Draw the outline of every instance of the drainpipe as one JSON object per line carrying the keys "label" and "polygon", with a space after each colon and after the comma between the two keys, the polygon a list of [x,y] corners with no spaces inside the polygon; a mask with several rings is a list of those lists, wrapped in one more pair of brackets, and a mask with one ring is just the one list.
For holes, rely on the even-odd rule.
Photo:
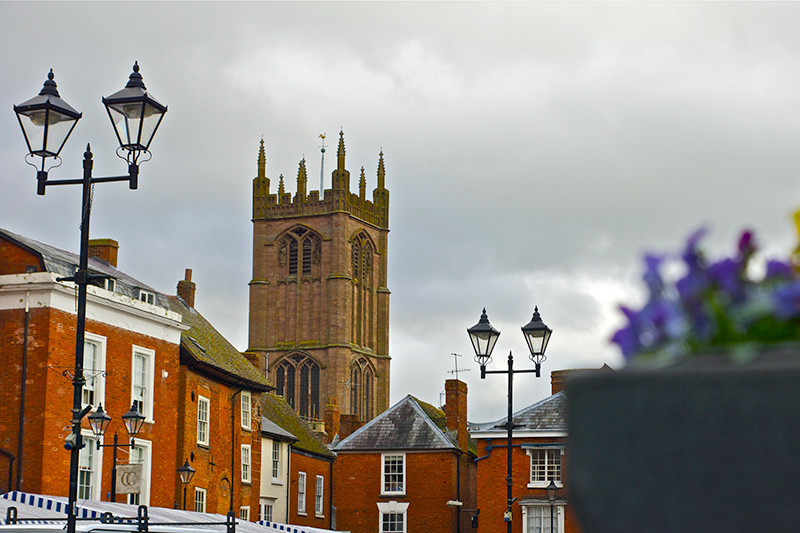
{"label": "drainpipe", "polygon": [[[234,402],[237,395],[245,389],[242,388],[237,391],[230,397],[231,403],[231,474],[231,478],[234,478],[235,458],[235,406]],[[234,494],[232,482],[231,483],[230,499],[229,508],[229,512],[233,512],[233,508]],[[252,456],[251,458],[251,471],[252,469]]]}
{"label": "drainpipe", "polygon": [[[20,410],[17,452],[19,456],[17,464],[16,491],[21,491],[23,449],[24,443],[24,419],[26,395],[27,367],[28,339],[28,334],[30,317],[29,304],[29,292],[27,292],[25,303],[24,327],[21,382],[20,405]],[[11,476],[9,476],[9,488],[11,484]]]}
{"label": "drainpipe", "polygon": [[15,460],[15,456],[10,452],[4,449],[0,449],[0,454],[6,455],[9,459],[8,483],[8,492],[12,491],[13,466]]}

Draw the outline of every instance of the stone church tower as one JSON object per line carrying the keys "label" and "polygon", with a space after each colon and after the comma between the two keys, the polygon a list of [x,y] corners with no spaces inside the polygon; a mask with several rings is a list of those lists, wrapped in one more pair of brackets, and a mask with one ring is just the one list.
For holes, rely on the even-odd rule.
{"label": "stone church tower", "polygon": [[308,181],[304,158],[299,164],[296,195],[287,194],[281,175],[276,194],[270,192],[270,181],[266,176],[266,158],[262,139],[258,160],[258,174],[253,183],[253,278],[250,284],[249,335],[248,355],[300,415],[312,419],[323,419],[325,411],[353,415],[357,420],[368,421],[389,407],[389,381],[390,359],[388,354],[389,296],[387,285],[387,252],[389,193],[385,187],[385,171],[382,151],[378,160],[377,185],[368,201],[366,194],[366,179],[362,166],[357,193],[350,193],[350,172],[345,169],[345,136],[340,132],[336,168],[332,173],[332,184],[321,199],[319,191],[307,191]]}

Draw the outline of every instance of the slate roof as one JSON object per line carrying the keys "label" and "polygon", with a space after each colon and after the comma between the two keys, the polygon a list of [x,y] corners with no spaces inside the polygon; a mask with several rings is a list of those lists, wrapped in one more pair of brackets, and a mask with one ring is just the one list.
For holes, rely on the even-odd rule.
{"label": "slate roof", "polygon": [[[45,271],[54,273],[61,277],[68,277],[74,275],[79,265],[79,258],[78,254],[56,248],[21,235],[16,234],[0,227],[0,238],[4,238],[39,256],[44,266]],[[106,263],[97,259],[89,258],[88,265],[90,273],[108,275],[116,280],[115,292],[135,299],[139,298],[138,289],[144,289],[150,292],[157,293],[153,288]],[[156,303],[159,307],[166,308],[163,296],[157,294]]]}
{"label": "slate roof", "polygon": [[183,324],[190,328],[181,335],[181,363],[212,375],[218,379],[244,387],[250,390],[265,392],[274,389],[263,374],[195,309],[190,307],[177,296],[162,295],[169,309],[181,315]]}
{"label": "slate roof", "polygon": [[262,420],[266,419],[284,430],[297,439],[291,448],[301,450],[310,454],[315,455],[327,460],[333,460],[336,456],[301,417],[296,413],[284,398],[273,394],[264,394],[262,398],[261,408]]}
{"label": "slate roof", "polygon": [[[432,406],[423,407],[422,403],[410,395],[407,396],[334,446],[335,452],[346,451],[407,450],[457,450],[457,447],[427,413]],[[443,412],[441,417],[434,412],[435,418],[443,418]]]}
{"label": "slate roof", "polygon": [[[566,397],[564,391],[559,392],[523,409],[512,415],[512,422],[520,427],[516,430],[543,431],[567,431],[566,416]],[[471,432],[490,431],[501,431],[497,426],[506,424],[507,416],[497,421],[484,423],[469,423]]]}

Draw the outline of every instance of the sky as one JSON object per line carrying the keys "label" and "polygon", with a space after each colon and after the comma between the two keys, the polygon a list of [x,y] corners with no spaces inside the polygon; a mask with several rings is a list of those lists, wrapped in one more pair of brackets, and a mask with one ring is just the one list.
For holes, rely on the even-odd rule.
{"label": "sky", "polygon": [[[489,369],[504,369],[508,351],[515,355],[515,368],[531,368],[520,327],[528,322],[536,305],[553,333],[540,379],[526,373],[515,376],[514,405],[517,410],[549,395],[551,370],[624,366],[621,354],[608,340],[623,323],[619,305],[640,306],[644,298],[642,254],[680,251],[687,236],[702,226],[710,230],[705,242],[711,256],[732,252],[741,229],[753,229],[766,257],[787,257],[799,241],[791,215],[800,207],[800,32],[800,3],[692,2],[0,2],[0,100],[8,107],[0,129],[0,227],[76,253],[79,247],[80,187],[49,187],[45,196],[36,196],[35,171],[24,163],[25,145],[11,107],[37,95],[51,67],[62,98],[83,114],[51,178],[80,178],[83,149],[91,142],[97,176],[125,174],[125,163],[114,157],[116,142],[100,98],[122,89],[136,60],[149,91],[170,108],[151,146],[153,159],[141,166],[138,191],[114,182],[95,186],[91,238],[112,238],[120,242],[119,269],[170,295],[189,267],[197,284],[196,308],[240,350],[247,349],[248,283],[251,277],[251,183],[256,174],[259,143],[264,138],[269,179],[284,174],[288,191],[294,193],[298,162],[306,157],[310,190],[319,189],[321,133],[333,148],[344,130],[348,168],[355,177],[364,166],[369,190],[375,188],[378,154],[383,150],[390,201],[389,251],[391,404],[410,394],[436,405],[456,364],[469,388],[468,418],[476,423],[504,418],[507,404],[505,376],[481,377],[466,332],[486,307],[492,325],[502,332]],[[336,160],[331,149],[324,170],[327,185]]]}

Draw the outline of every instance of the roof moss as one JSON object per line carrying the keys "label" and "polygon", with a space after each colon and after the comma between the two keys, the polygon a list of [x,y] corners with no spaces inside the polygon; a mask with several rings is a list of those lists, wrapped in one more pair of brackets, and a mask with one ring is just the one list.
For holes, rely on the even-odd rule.
{"label": "roof moss", "polygon": [[295,412],[285,399],[274,394],[266,394],[262,396],[261,410],[262,416],[276,424],[293,435],[298,439],[292,446],[303,451],[329,459],[334,459],[335,455],[310,427],[308,423]]}

